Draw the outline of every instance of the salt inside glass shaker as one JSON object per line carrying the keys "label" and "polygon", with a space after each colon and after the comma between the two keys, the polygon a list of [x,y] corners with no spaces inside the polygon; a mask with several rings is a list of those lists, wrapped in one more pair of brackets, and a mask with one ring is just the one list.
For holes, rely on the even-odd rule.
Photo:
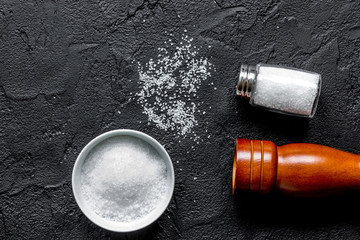
{"label": "salt inside glass shaker", "polygon": [[321,88],[321,75],[316,73],[304,70],[260,63],[255,66],[243,64],[241,67],[239,78],[236,90],[237,95],[248,98],[251,105],[267,109],[271,111],[292,115],[306,117],[313,117],[316,111],[316,110]]}

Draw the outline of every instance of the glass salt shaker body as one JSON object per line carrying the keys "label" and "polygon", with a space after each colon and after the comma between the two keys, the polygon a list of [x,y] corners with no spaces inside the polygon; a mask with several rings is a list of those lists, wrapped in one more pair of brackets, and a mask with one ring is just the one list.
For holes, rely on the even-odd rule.
{"label": "glass salt shaker body", "polygon": [[255,66],[243,64],[241,67],[239,78],[236,91],[237,95],[248,98],[251,105],[260,107],[272,111],[292,115],[306,117],[313,117],[316,111],[316,110],[321,88],[321,75],[316,73],[304,70],[260,63]]}

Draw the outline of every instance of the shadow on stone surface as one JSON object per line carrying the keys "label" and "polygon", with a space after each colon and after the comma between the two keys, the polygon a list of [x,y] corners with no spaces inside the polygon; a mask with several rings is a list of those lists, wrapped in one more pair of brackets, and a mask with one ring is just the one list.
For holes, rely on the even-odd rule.
{"label": "shadow on stone surface", "polygon": [[160,227],[156,222],[151,225],[147,227],[144,229],[138,231],[127,233],[119,233],[107,231],[108,234],[106,235],[110,236],[110,239],[119,240],[135,240],[152,239],[155,237],[160,228]]}
{"label": "shadow on stone surface", "polygon": [[236,193],[234,197],[235,207],[237,211],[237,216],[250,221],[255,225],[263,225],[287,227],[308,227],[315,228],[351,222],[357,225],[360,224],[360,209],[358,206],[360,199],[360,194],[347,194],[315,198],[299,198],[284,196],[276,193],[268,195],[250,195],[243,193]]}
{"label": "shadow on stone surface", "polygon": [[294,135],[297,139],[301,139],[306,137],[310,119],[308,118],[287,115],[269,111],[261,108],[251,106],[247,99],[243,99],[236,97],[237,112],[239,117],[242,121],[247,120],[253,125],[266,130],[270,133],[274,133],[274,136],[294,137]]}

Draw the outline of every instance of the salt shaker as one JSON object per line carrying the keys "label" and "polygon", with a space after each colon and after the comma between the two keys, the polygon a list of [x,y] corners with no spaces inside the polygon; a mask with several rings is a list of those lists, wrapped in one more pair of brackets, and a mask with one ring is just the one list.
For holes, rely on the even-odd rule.
{"label": "salt shaker", "polygon": [[255,66],[242,64],[236,90],[237,95],[248,98],[251,105],[267,109],[271,111],[292,115],[306,117],[313,117],[316,111],[316,110],[321,88],[321,75],[316,73],[304,70],[260,63]]}

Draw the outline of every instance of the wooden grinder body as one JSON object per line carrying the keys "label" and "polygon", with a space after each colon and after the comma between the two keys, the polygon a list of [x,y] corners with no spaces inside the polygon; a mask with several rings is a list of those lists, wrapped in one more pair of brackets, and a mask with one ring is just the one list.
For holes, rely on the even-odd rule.
{"label": "wooden grinder body", "polygon": [[346,192],[353,191],[360,189],[360,155],[352,154],[325,146],[316,144],[298,143],[289,144],[282,146],[276,146],[273,142],[267,141],[240,139],[236,139],[233,168],[233,193],[235,189],[244,190],[252,192],[267,193],[275,190],[288,195],[296,196],[313,197]]}

